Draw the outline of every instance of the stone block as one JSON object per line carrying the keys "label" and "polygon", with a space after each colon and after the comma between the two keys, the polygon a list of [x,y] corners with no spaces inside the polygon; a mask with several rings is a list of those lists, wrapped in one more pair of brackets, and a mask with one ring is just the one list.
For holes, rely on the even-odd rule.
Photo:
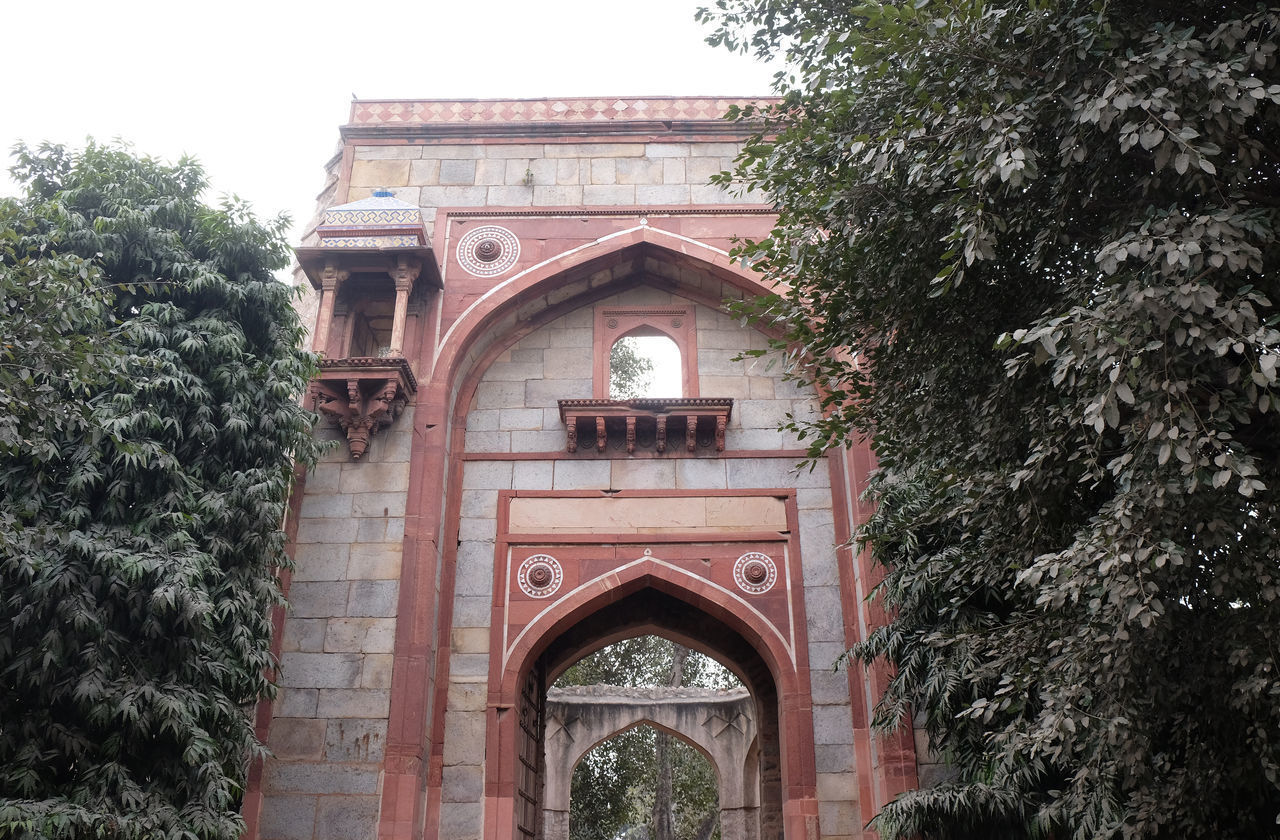
{"label": "stone block", "polygon": [[846,705],[814,705],[813,710],[815,737],[815,745],[853,745],[853,731],[850,708]]}
{"label": "stone block", "polygon": [[442,787],[442,801],[446,803],[464,803],[482,801],[484,786],[484,773],[482,767],[475,765],[456,765],[443,768]]}
{"label": "stone block", "polygon": [[305,492],[310,493],[332,493],[337,492],[341,468],[341,463],[319,463],[308,472],[306,477]]}
{"label": "stone block", "polygon": [[352,166],[350,185],[356,187],[400,187],[409,185],[410,162],[406,160],[355,160]]}
{"label": "stone block", "polygon": [[478,147],[482,155],[487,158],[499,159],[518,158],[539,158],[544,156],[544,148],[542,144],[493,144]]}
{"label": "stone block", "polygon": [[386,720],[368,719],[339,719],[326,721],[326,733],[324,743],[324,758],[332,762],[377,762],[384,759],[387,724]]}
{"label": "stone block", "polygon": [[831,510],[832,506],[831,494],[829,488],[807,488],[796,491],[797,502],[797,506],[800,511],[824,509]]}
{"label": "stone block", "polygon": [[782,448],[783,436],[781,432],[773,429],[739,429],[729,428],[726,439],[726,446],[733,449],[752,450],[776,450]]}
{"label": "stone block", "polygon": [[[856,799],[856,787],[850,775],[840,785],[849,788],[844,799],[827,800],[823,797],[821,786],[819,790],[819,816],[820,836],[824,838],[845,837],[856,837],[862,835],[858,817],[858,809]],[[834,783],[828,783],[827,789],[835,787]],[[820,773],[819,780],[824,777]]]}
{"label": "stone block", "polygon": [[518,185],[516,186],[497,186],[485,188],[487,192],[486,203],[491,206],[500,207],[524,207],[533,205],[533,188],[526,186]]}
{"label": "stone block", "polygon": [[395,619],[388,618],[358,617],[360,618],[334,618],[327,621],[323,641],[323,648],[326,652],[341,653],[391,653],[394,649]]}
{"label": "stone block", "polygon": [[[745,374],[744,363],[736,358],[740,351],[725,349],[700,348],[698,355],[698,366],[700,375],[715,376],[741,376]],[[736,418],[740,411],[739,406],[735,404],[734,413]]]}
{"label": "stone block", "polygon": [[278,691],[273,707],[274,714],[281,717],[315,717],[317,713],[318,689],[293,688],[281,687]]}
{"label": "stone block", "polygon": [[276,717],[271,724],[268,741],[268,745],[273,755],[281,760],[318,760],[323,757],[326,724],[324,720]]}
{"label": "stone block", "polygon": [[830,668],[819,668],[810,670],[810,682],[812,698],[815,704],[840,704],[849,702],[848,670],[844,669],[836,670]]}
{"label": "stone block", "polygon": [[636,189],[636,205],[681,205],[690,203],[690,188],[686,185],[638,185]]}
{"label": "stone block", "polygon": [[511,433],[512,438],[511,451],[516,452],[556,452],[564,449],[566,444],[565,431],[552,429],[550,430],[526,431],[515,431]]}
{"label": "stone block", "polygon": [[610,487],[618,489],[670,489],[676,487],[675,461],[656,460],[612,460]]}
{"label": "stone block", "polygon": [[[498,159],[481,159],[474,162],[473,183],[486,186],[494,186],[506,183],[505,177],[506,169],[506,161]],[[446,167],[442,163],[442,177]],[[459,161],[451,161],[450,163],[456,163]]]}
{"label": "stone block", "polygon": [[[839,642],[844,639],[843,610],[839,586],[805,586],[805,605],[809,640],[814,641]],[[811,555],[806,552],[805,563],[809,563]]]}
{"label": "stone block", "polygon": [[854,771],[855,759],[854,748],[850,743],[842,745],[823,745],[815,747],[816,769],[818,773],[842,773]]}
{"label": "stone block", "polygon": [[627,158],[616,161],[615,172],[617,184],[652,185],[663,184],[663,163],[659,160],[652,160],[648,158]]}
{"label": "stone block", "polygon": [[489,641],[490,633],[488,628],[455,628],[451,634],[451,650],[455,653],[480,653],[487,654],[489,650]]}
{"label": "stone block", "polygon": [[616,183],[616,162],[611,159],[594,159],[590,161],[590,184],[595,185],[612,185]]}
{"label": "stone block", "polygon": [[496,494],[490,490],[463,490],[461,494],[460,509],[460,516],[466,518],[494,518],[496,514]]}
{"label": "stone block", "polygon": [[480,760],[484,753],[486,730],[486,715],[484,711],[459,711],[451,708],[445,714],[445,739],[443,751],[443,762],[445,766],[470,765]]}
{"label": "stone block", "polygon": [[769,459],[734,459],[726,462],[730,488],[737,489],[760,488],[786,488],[827,487],[829,483],[825,459],[819,461],[812,470],[806,469],[798,470],[790,460],[783,458]]}
{"label": "stone block", "polygon": [[375,580],[371,581],[355,581],[350,584],[350,592],[345,615],[352,617],[395,617],[397,613],[399,584],[396,580]]}
{"label": "stone block", "polygon": [[501,183],[513,187],[527,187],[526,180],[532,171],[531,167],[532,159],[528,157],[521,158],[508,158],[500,161],[504,168],[504,177]]}
{"label": "stone block", "polygon": [[404,520],[400,517],[385,518],[381,517],[368,517],[352,520],[357,524],[356,535],[356,541],[363,543],[381,543],[402,541],[404,537]]}
{"label": "stone block", "polygon": [[489,190],[494,188],[479,186],[424,186],[421,190],[420,202],[422,207],[478,207],[483,206],[487,203]]}
{"label": "stone block", "polygon": [[411,161],[410,172],[410,183],[420,186],[435,186],[439,184],[440,168],[441,161],[435,158]]}
{"label": "stone block", "polygon": [[543,409],[535,409],[513,408],[500,411],[499,428],[505,430],[542,430],[543,418]]}
{"label": "stone block", "polygon": [[324,650],[325,620],[320,618],[308,619],[294,617],[287,619],[284,629],[281,644],[282,651],[310,652],[320,652]]}
{"label": "stone block", "polygon": [[454,603],[453,623],[455,627],[479,627],[488,628],[490,624],[492,604],[489,598],[481,596],[460,596],[455,596]]}
{"label": "stone block", "polygon": [[299,618],[325,618],[344,615],[349,585],[343,581],[321,582],[294,582],[289,586],[288,597],[292,616]]}
{"label": "stone block", "polygon": [[512,467],[512,462],[501,462],[471,461],[465,463],[462,484],[463,489],[483,489],[488,490],[511,489]]}
{"label": "stone block", "polygon": [[506,453],[511,451],[512,444],[510,431],[487,431],[483,432],[466,432],[465,451],[477,453]]}
{"label": "stone block", "polygon": [[543,366],[542,377],[548,379],[580,379],[591,370],[592,362],[591,347],[570,347],[561,345],[546,349],[543,353]]}
{"label": "stone block", "polygon": [[378,796],[331,796],[320,799],[317,809],[315,840],[353,840],[357,838],[376,838],[380,811],[380,802]]}
{"label": "stone block", "polygon": [[296,792],[320,794],[376,794],[379,773],[376,766],[365,767],[349,765],[319,764],[307,762],[270,762],[266,769],[264,787],[269,792]]}
{"label": "stone block", "polygon": [[454,654],[451,659],[451,674],[461,677],[483,677],[487,675],[489,670],[489,658],[487,654]]}
{"label": "stone block", "polygon": [[687,178],[685,162],[684,158],[672,157],[663,160],[663,183],[668,184],[687,184]]}
{"label": "stone block", "polygon": [[[701,393],[708,396],[738,400],[744,400],[750,397],[750,379],[744,375],[699,375]],[[736,406],[731,427],[741,427]]]}
{"label": "stone block", "polygon": [[467,414],[466,432],[495,431],[499,430],[500,411],[496,409],[473,409]]}
{"label": "stone block", "polygon": [[555,181],[557,185],[575,185],[583,183],[582,175],[583,169],[582,162],[576,159],[558,159],[556,163]]}
{"label": "stone block", "polygon": [[493,363],[485,372],[484,382],[523,382],[532,378],[539,378],[543,376],[542,366],[536,362],[519,362],[510,361]]}
{"label": "stone block", "polygon": [[563,460],[554,462],[552,490],[606,489],[610,487],[611,465],[610,461],[572,461]]}
{"label": "stone block", "polygon": [[263,840],[313,840],[318,797],[313,795],[267,795],[263,797],[259,827],[259,837]]}
{"label": "stone block", "polygon": [[534,205],[541,206],[575,206],[582,203],[582,187],[575,185],[536,185],[533,190],[532,200]]}
{"label": "stone block", "polygon": [[349,555],[349,548],[348,544],[318,543],[304,543],[295,547],[294,560],[293,581],[333,581],[345,579]]}
{"label": "stone block", "polygon": [[372,689],[389,689],[391,685],[394,656],[390,653],[365,654],[360,677],[360,687]]}
{"label": "stone block", "polygon": [[496,521],[491,518],[468,518],[460,518],[458,537],[462,542],[487,542],[492,543],[496,536]]}
{"label": "stone block", "polygon": [[351,545],[350,550],[350,557],[347,568],[347,578],[352,580],[361,579],[399,579],[402,562],[402,542],[390,543],[366,543]]}
{"label": "stone block", "polygon": [[354,654],[282,652],[280,684],[285,687],[326,688],[349,688],[358,686],[362,656]]}
{"label": "stone block", "polygon": [[362,493],[404,490],[408,486],[409,474],[409,464],[402,462],[383,463],[367,462],[353,462],[345,464],[340,481],[340,488],[343,493]]}
{"label": "stone block", "polygon": [[411,160],[421,158],[423,149],[419,146],[399,145],[380,145],[378,146],[356,146],[354,152],[354,160]]}
{"label": "stone block", "polygon": [[485,379],[477,387],[472,409],[500,409],[524,406],[525,382],[520,380],[510,381],[491,380]]}
{"label": "stone block", "polygon": [[712,176],[716,175],[725,169],[718,157],[699,157],[686,160],[686,173],[689,182],[694,185],[704,185],[708,184]]}
{"label": "stone block", "polygon": [[296,541],[299,545],[309,543],[350,543],[355,537],[352,519],[299,519]]}
{"label": "stone block", "polygon": [[449,807],[441,809],[441,814],[438,840],[481,840],[483,829],[483,803],[450,803]]}
{"label": "stone block", "polygon": [[529,407],[554,407],[560,399],[588,399],[592,392],[592,383],[590,378],[580,378],[578,379],[555,379],[531,380],[525,383],[525,395],[523,401],[517,404]]}
{"label": "stone block", "polygon": [[645,151],[646,156],[650,158],[684,158],[690,156],[691,143],[664,143],[654,142],[646,144]]}
{"label": "stone block", "polygon": [[403,491],[364,493],[353,495],[352,510],[353,514],[358,517],[402,517],[405,513],[407,497],[407,492]]}
{"label": "stone block", "polygon": [[[739,198],[733,190],[727,190],[717,185],[700,185],[692,182],[690,189],[691,195],[691,203],[706,205],[728,205],[749,203]],[[694,181],[692,174],[689,181]]]}
{"label": "stone block", "polygon": [[719,459],[702,459],[686,458],[675,461],[675,487],[683,489],[723,489],[726,485],[726,473],[724,461]]}
{"label": "stone block", "polygon": [[357,688],[355,689],[320,689],[317,703],[317,715],[326,718],[384,718],[388,716],[390,704],[390,690]]}
{"label": "stone block", "polygon": [[691,144],[690,151],[691,156],[696,157],[710,156],[714,157],[731,158],[736,157],[740,148],[739,144],[730,142],[720,142],[718,143],[701,143]]}
{"label": "stone block", "polygon": [[464,683],[452,682],[448,688],[448,709],[463,712],[485,712],[487,699],[487,686],[480,683]]}
{"label": "stone block", "polygon": [[472,144],[464,145],[444,145],[432,146],[424,149],[424,157],[433,157],[441,160],[460,159],[473,159],[486,156],[485,147]]}
{"label": "stone block", "polygon": [[790,402],[773,400],[748,400],[737,401],[734,406],[734,416],[744,429],[752,428],[775,429],[787,421],[791,406]]}
{"label": "stone block", "polygon": [[583,187],[583,204],[589,206],[628,205],[635,205],[635,185],[600,185],[594,184]]}

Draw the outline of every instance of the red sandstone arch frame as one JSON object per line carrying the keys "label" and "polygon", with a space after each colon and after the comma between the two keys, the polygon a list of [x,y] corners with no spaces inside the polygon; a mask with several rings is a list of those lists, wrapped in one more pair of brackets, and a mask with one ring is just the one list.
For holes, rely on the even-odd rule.
{"label": "red sandstone arch frame", "polygon": [[[544,261],[517,274],[472,303],[442,334],[429,341],[424,318],[422,346],[437,347],[427,384],[418,391],[400,593],[379,837],[420,837],[425,820],[429,831],[433,818],[422,790],[439,784],[441,769],[438,750],[448,675],[448,644],[435,648],[435,640],[451,621],[454,564],[444,562],[457,538],[458,492],[441,499],[438,488],[460,486],[466,408],[485,369],[503,350],[551,320],[616,292],[618,285],[589,286],[563,299],[556,294],[566,283],[635,254],[650,254],[691,267],[748,296],[769,292],[752,273],[733,263],[725,252],[687,238],[641,224]],[[854,668],[848,674],[854,703],[852,726],[859,740],[857,763],[865,819],[874,807],[915,784],[914,752],[910,732],[880,741],[870,732],[870,707],[888,674]],[[852,524],[867,514],[857,501],[860,485],[874,458],[865,445],[851,455],[830,458],[838,540],[848,540]],[[862,638],[880,618],[863,600],[878,578],[867,557],[841,549],[841,586],[846,604],[859,606],[844,617],[849,642]],[[677,295],[717,309],[722,300],[704,288],[676,280],[668,284]],[[694,588],[685,588],[650,574],[645,585],[676,588],[691,605],[715,606]],[[812,789],[813,761],[810,755],[807,769],[796,769],[797,790],[808,790],[805,809],[814,807]],[[803,813],[787,813],[787,836],[803,837]],[[542,298],[543,305],[524,321],[510,317],[522,306]],[[795,671],[778,673],[780,695],[785,684],[797,689]],[[785,691],[789,703],[803,703],[808,691]]]}

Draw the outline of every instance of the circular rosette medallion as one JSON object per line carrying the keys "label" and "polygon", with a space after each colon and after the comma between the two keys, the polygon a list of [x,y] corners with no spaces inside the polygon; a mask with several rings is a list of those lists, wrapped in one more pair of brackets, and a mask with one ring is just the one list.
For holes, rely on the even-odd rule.
{"label": "circular rosette medallion", "polygon": [[762,594],[769,591],[774,585],[777,579],[777,568],[775,563],[768,555],[758,552],[749,552],[739,557],[734,566],[734,580],[738,587],[749,594]]}
{"label": "circular rosette medallion", "polygon": [[519,258],[520,246],[518,238],[506,228],[493,225],[484,225],[468,231],[459,241],[456,252],[458,262],[463,269],[474,276],[489,277],[500,275],[511,269]]}
{"label": "circular rosette medallion", "polygon": [[563,577],[562,567],[554,557],[544,554],[535,554],[523,561],[518,570],[517,581],[520,588],[524,593],[534,598],[545,598],[554,594],[560,587]]}

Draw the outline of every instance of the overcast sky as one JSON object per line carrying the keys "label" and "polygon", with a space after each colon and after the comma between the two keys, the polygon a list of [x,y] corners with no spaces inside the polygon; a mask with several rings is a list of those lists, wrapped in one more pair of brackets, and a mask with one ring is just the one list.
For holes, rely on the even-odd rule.
{"label": "overcast sky", "polygon": [[[298,225],[309,217],[323,180],[322,165],[334,153],[353,93],[362,98],[504,98],[593,95],[765,95],[775,69],[703,43],[708,30],[693,20],[694,10],[712,0],[418,0],[284,2],[280,0],[191,2],[9,0],[2,15],[0,145],[7,152],[16,141],[82,144],[85,137],[128,139],[138,151],[173,160],[185,152],[202,160],[216,193],[233,192],[251,201],[262,216],[288,211]],[[4,195],[16,190],[6,177],[0,183]]]}

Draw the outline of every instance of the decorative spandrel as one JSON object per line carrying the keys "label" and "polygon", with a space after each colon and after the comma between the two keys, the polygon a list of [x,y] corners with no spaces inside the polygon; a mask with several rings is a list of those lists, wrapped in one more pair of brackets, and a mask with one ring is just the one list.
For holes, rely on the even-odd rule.
{"label": "decorative spandrel", "polygon": [[628,400],[576,399],[559,401],[560,415],[566,426],[566,450],[571,453],[578,451],[579,446],[594,446],[597,452],[604,453],[612,437],[630,455],[638,448],[664,453],[669,448],[681,448],[691,453],[701,448],[714,448],[718,453],[725,449],[725,433],[732,411],[733,399],[681,398],[661,399],[641,398]]}
{"label": "decorative spandrel", "polygon": [[352,459],[357,461],[365,454],[372,436],[392,424],[416,392],[417,383],[407,360],[403,358],[358,357],[354,358],[321,360],[321,373],[312,385],[311,393],[315,410],[336,422],[345,433]]}

